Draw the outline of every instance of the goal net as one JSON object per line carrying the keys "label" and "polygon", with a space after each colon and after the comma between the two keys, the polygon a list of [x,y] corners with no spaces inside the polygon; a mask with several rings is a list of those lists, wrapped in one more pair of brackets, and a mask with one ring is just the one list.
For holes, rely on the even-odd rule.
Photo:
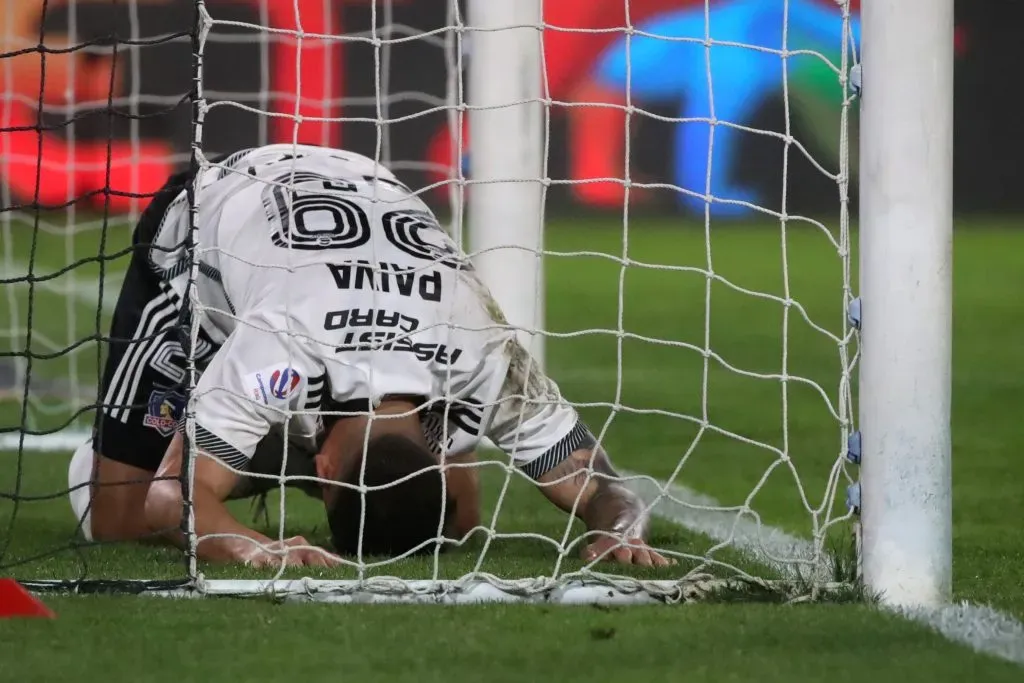
{"label": "goal net", "polygon": [[[852,380],[857,357],[850,218],[855,93],[848,81],[858,56],[858,7],[844,0],[434,0],[131,0],[114,4],[84,0],[0,0],[0,150],[3,322],[0,326],[0,571],[36,587],[282,595],[338,600],[691,600],[726,592],[809,597],[856,582],[851,536],[858,502]],[[100,406],[113,317],[132,252],[132,229],[168,175],[185,170],[190,184],[221,166],[222,155],[271,142],[336,146],[378,159],[427,202],[469,256],[543,371],[555,380],[652,514],[650,544],[677,564],[656,569],[580,559],[580,548],[592,540],[580,523],[549,505],[506,455],[481,444],[476,465],[482,499],[478,526],[461,538],[438,537],[423,554],[397,558],[348,555],[339,569],[265,568],[197,563],[195,533],[188,533],[189,552],[133,543],[87,541],[68,503],[68,459],[89,437]],[[232,513],[275,539],[299,534],[329,548],[322,503],[293,488],[283,466],[267,498],[231,502]],[[167,436],[187,411],[197,344],[181,355],[164,349],[169,389],[138,398],[133,408],[148,430]]]}

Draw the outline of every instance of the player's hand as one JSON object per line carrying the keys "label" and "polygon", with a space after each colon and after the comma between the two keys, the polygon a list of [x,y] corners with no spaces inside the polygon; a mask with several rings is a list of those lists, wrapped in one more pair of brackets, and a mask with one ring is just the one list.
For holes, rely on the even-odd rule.
{"label": "player's hand", "polygon": [[[245,565],[257,567],[278,567],[283,560],[285,565],[290,567],[303,566],[318,566],[325,567],[338,565],[342,561],[340,557],[310,544],[304,537],[296,536],[281,541],[274,541],[262,547],[253,545],[243,558]],[[281,551],[287,551],[286,555]]]}
{"label": "player's hand", "polygon": [[630,539],[622,545],[620,539],[604,536],[583,547],[581,553],[582,559],[589,562],[600,558],[605,561],[613,561],[623,564],[628,564],[642,566],[665,566],[677,564],[674,559],[664,557],[646,544],[643,540],[638,538]]}

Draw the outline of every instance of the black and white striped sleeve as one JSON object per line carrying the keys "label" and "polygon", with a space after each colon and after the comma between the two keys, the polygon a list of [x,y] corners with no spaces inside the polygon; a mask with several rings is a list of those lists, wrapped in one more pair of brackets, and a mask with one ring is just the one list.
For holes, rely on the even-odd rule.
{"label": "black and white striped sleeve", "polygon": [[[244,471],[248,468],[249,457],[237,448],[212,432],[201,424],[197,424],[195,428],[195,445],[202,452],[217,458],[234,469]],[[185,423],[183,420],[178,426],[179,432],[185,433]]]}
{"label": "black and white striped sleeve", "polygon": [[570,432],[560,439],[540,456],[521,465],[522,471],[531,478],[536,480],[565,460],[575,451],[586,443],[593,443],[593,438],[587,426],[578,419]]}

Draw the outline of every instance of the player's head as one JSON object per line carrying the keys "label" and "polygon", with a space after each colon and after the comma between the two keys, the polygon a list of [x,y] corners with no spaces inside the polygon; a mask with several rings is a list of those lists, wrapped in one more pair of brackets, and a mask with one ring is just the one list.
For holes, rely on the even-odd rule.
{"label": "player's head", "polygon": [[[386,433],[369,439],[363,458],[356,458],[342,482],[381,488],[365,492],[365,512],[361,492],[348,487],[332,486],[333,494],[325,497],[328,521],[336,550],[344,554],[356,554],[361,530],[363,555],[401,555],[435,538],[447,525],[454,511],[454,502],[443,494],[442,475],[432,454],[420,441],[399,433]],[[433,544],[426,544],[419,551],[433,551]]]}

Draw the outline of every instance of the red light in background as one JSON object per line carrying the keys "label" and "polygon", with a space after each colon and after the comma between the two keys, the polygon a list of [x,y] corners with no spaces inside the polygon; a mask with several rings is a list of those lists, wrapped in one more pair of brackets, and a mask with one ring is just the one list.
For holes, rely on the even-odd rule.
{"label": "red light in background", "polygon": [[962,26],[958,26],[954,28],[954,53],[957,57],[962,56],[967,53],[968,38],[966,29]]}

